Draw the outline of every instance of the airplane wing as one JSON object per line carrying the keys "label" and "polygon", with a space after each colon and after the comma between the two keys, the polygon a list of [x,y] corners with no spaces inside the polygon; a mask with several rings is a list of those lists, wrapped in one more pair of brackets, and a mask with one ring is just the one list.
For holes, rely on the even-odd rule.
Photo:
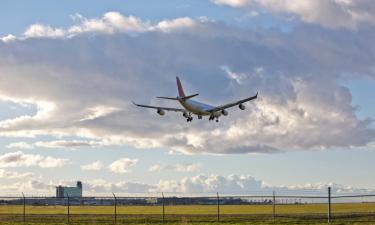
{"label": "airplane wing", "polygon": [[239,105],[246,102],[256,99],[258,95],[258,93],[254,96],[250,97],[234,102],[219,106],[209,110],[206,111],[209,112],[214,112],[229,108],[235,106]]}
{"label": "airplane wing", "polygon": [[160,107],[156,106],[144,105],[135,103],[134,101],[133,104],[139,107],[147,108],[158,109],[164,110],[167,111],[181,112],[185,112],[187,110],[176,108]]}

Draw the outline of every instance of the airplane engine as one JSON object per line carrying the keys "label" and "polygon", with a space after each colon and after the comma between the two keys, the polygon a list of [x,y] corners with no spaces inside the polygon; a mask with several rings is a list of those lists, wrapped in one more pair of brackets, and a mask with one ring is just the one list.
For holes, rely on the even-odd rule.
{"label": "airplane engine", "polygon": [[246,107],[244,106],[246,105],[240,104],[239,103],[239,107],[241,110],[245,110]]}
{"label": "airplane engine", "polygon": [[183,114],[183,117],[188,118],[189,118],[189,114],[187,112],[183,112],[182,116]]}
{"label": "airplane engine", "polygon": [[222,115],[227,116],[228,115],[228,111],[227,111],[223,109],[222,112],[221,110]]}
{"label": "airplane engine", "polygon": [[213,117],[217,118],[221,116],[222,112],[221,111],[217,111],[213,113],[212,112]]}
{"label": "airplane engine", "polygon": [[165,111],[161,109],[157,109],[157,113],[162,116],[164,116],[165,115]]}

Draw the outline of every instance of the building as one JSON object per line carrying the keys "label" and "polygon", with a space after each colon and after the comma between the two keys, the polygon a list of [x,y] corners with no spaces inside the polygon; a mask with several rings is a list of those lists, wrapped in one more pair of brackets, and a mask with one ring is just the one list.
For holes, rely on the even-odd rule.
{"label": "building", "polygon": [[81,181],[77,181],[77,183],[76,187],[65,187],[60,185],[56,187],[56,196],[57,198],[72,197],[82,197],[82,183]]}

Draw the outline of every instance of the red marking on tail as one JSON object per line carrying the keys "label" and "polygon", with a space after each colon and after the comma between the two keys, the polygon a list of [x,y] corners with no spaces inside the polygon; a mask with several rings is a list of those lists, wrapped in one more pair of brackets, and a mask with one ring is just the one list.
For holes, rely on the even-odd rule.
{"label": "red marking on tail", "polygon": [[185,97],[185,94],[179,78],[177,76],[176,79],[178,90],[178,92],[180,97]]}

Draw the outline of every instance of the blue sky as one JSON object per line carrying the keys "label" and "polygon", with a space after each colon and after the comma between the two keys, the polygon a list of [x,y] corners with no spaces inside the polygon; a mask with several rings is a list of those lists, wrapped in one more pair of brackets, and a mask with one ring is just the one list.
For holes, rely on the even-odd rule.
{"label": "blue sky", "polygon": [[[5,35],[9,33],[14,34],[22,34],[31,23],[40,23],[53,25],[58,27],[71,25],[72,21],[70,16],[79,13],[89,18],[98,17],[107,12],[112,11],[117,11],[127,15],[133,15],[148,21],[159,21],[165,19],[172,19],[180,17],[193,17],[191,18],[206,17],[236,26],[255,27],[272,27],[286,29],[292,26],[282,21],[278,20],[271,15],[260,15],[260,18],[251,18],[240,11],[227,7],[214,6],[210,1],[188,0],[179,0],[145,1],[129,0],[125,1],[121,0],[99,1],[95,1],[84,0],[70,4],[64,1],[54,2],[46,0],[39,0],[32,2],[27,2],[20,0],[15,1],[4,1],[0,24],[3,28],[0,32],[0,34]],[[15,10],[19,13],[14,14]],[[7,21],[13,21],[11,24]],[[93,6],[87,7],[89,5]]]}
{"label": "blue sky", "polygon": [[[76,180],[82,180],[88,192],[153,192],[157,191],[184,192],[252,192],[264,190],[268,187],[275,189],[282,185],[314,188],[319,189],[323,185],[335,183],[337,187],[348,191],[352,187],[375,189],[375,181],[368,179],[375,168],[373,163],[375,132],[372,120],[375,116],[374,87],[374,71],[371,59],[375,58],[371,41],[374,18],[357,19],[335,10],[327,15],[314,5],[306,4],[289,7],[295,0],[288,0],[285,6],[271,7],[261,1],[237,1],[226,0],[100,1],[59,2],[43,1],[16,1],[3,1],[0,13],[0,125],[0,163],[0,181],[3,192],[52,193],[55,184],[71,184]],[[217,124],[196,120],[187,125],[181,115],[169,113],[162,118],[152,111],[135,108],[129,103],[134,100],[144,103],[177,106],[172,102],[154,100],[154,96],[175,95],[175,75],[181,76],[186,93],[200,92],[199,100],[220,104],[260,92],[261,100],[247,105],[247,111],[233,110]],[[352,2],[347,4],[328,1],[333,7],[363,14],[372,9]]]}

